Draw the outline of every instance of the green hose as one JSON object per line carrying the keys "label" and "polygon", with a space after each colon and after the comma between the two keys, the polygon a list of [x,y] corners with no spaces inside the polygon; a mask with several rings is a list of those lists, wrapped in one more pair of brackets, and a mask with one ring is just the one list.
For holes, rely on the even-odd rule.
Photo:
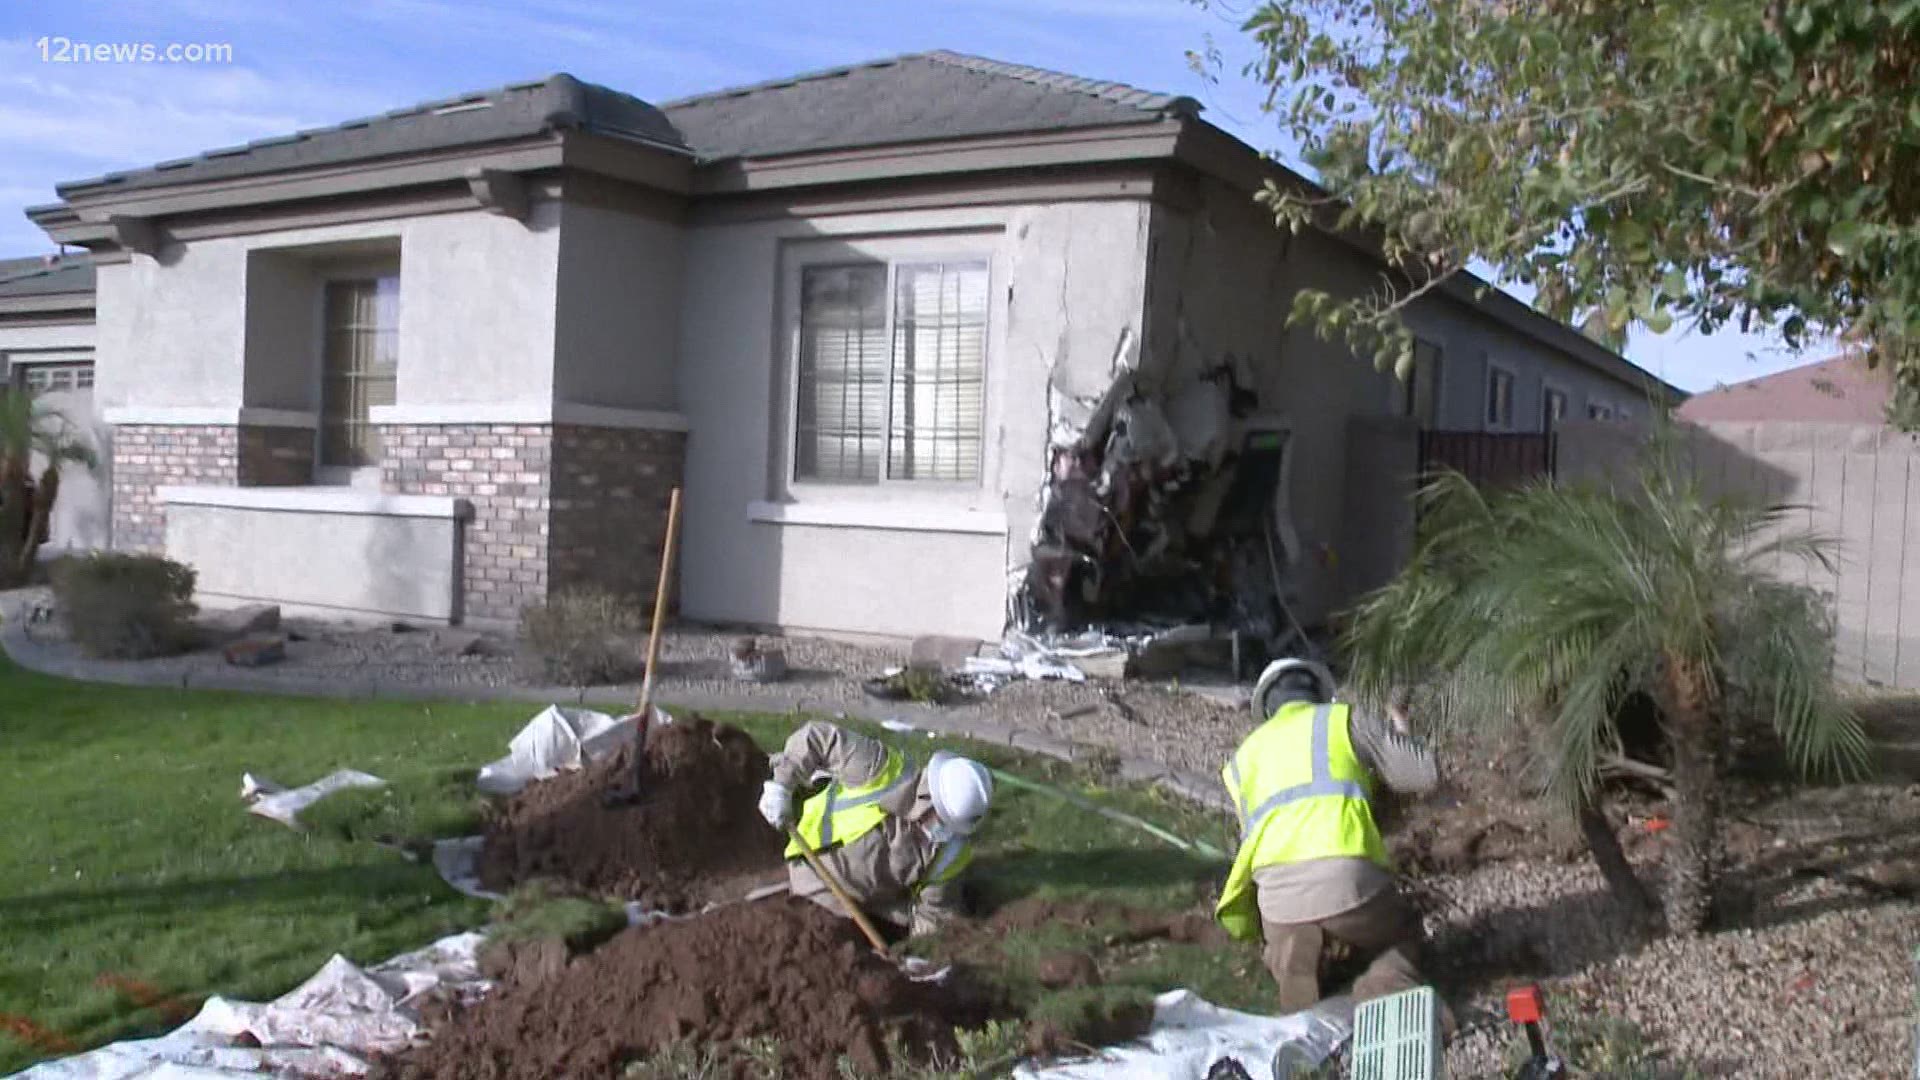
{"label": "green hose", "polygon": [[1187,840],[1159,826],[1136,816],[1116,810],[1064,789],[1039,783],[996,768],[989,770],[997,780],[1018,788],[1052,796],[1113,821],[1139,829],[1181,850],[1197,854],[1207,858],[1223,861],[1230,860],[1229,854],[1203,840]]}

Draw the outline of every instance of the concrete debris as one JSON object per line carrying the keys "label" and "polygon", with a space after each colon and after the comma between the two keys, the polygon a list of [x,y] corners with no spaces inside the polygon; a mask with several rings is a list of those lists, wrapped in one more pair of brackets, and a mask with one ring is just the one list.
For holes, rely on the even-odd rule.
{"label": "concrete debris", "polygon": [[981,643],[978,639],[928,635],[913,639],[909,646],[908,667],[947,671],[960,669],[966,662],[979,654]]}
{"label": "concrete debris", "polygon": [[281,630],[281,609],[278,605],[260,604],[207,612],[198,621],[200,629],[209,641],[224,643],[259,634],[270,634]]}
{"label": "concrete debris", "polygon": [[283,634],[274,633],[252,635],[230,643],[222,650],[226,664],[242,667],[260,667],[280,662],[286,659],[287,637]]}
{"label": "concrete debris", "polygon": [[734,678],[752,683],[767,683],[778,682],[786,677],[788,670],[785,654],[781,649],[766,647],[753,636],[738,638],[730,649],[729,662],[730,670]]}

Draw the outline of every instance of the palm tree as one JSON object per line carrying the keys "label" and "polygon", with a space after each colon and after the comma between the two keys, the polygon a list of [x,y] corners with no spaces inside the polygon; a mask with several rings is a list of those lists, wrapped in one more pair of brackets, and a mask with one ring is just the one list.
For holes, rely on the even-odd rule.
{"label": "palm tree", "polygon": [[1763,568],[1780,554],[1829,563],[1829,545],[1816,537],[1783,529],[1788,508],[1705,496],[1692,476],[1654,455],[1622,491],[1541,483],[1500,493],[1483,493],[1458,474],[1443,475],[1422,491],[1422,540],[1408,569],[1358,607],[1345,638],[1358,691],[1382,695],[1394,686],[1426,684],[1437,691],[1450,718],[1522,724],[1547,778],[1547,790],[1578,816],[1603,873],[1626,904],[1642,907],[1647,900],[1599,807],[1602,764],[1621,749],[1615,711],[1629,694],[1645,693],[1658,705],[1673,761],[1673,843],[1666,866],[1665,916],[1669,929],[1688,934],[1703,930],[1711,907],[1719,850],[1719,800],[1733,720],[1768,720],[1794,762],[1804,770],[1849,772],[1864,766],[1867,744],[1859,721],[1834,689],[1829,673],[1831,633],[1822,607],[1810,590],[1780,582]]}
{"label": "palm tree", "polygon": [[[61,469],[75,463],[91,470],[98,464],[91,447],[79,438],[74,424],[59,412],[48,408],[23,389],[0,389],[0,586],[17,584],[27,579],[47,529],[60,486]],[[44,461],[37,484],[32,481],[33,458],[37,455]]]}

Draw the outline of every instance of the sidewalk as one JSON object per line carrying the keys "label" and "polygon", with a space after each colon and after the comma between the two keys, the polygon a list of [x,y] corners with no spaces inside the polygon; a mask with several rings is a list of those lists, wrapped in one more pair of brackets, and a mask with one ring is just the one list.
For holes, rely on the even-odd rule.
{"label": "sidewalk", "polygon": [[[815,672],[783,683],[726,685],[690,662],[681,673],[656,680],[655,700],[663,706],[691,711],[789,713],[905,723],[919,729],[994,743],[1063,760],[1106,765],[1122,780],[1155,784],[1199,804],[1228,810],[1226,794],[1209,772],[1246,733],[1244,714],[1203,696],[1147,684],[1084,684],[1017,682],[979,700],[948,707],[876,701],[857,693],[858,679],[878,672]],[[43,640],[26,619],[43,590],[25,589],[0,594],[0,650],[22,668],[55,677],[128,686],[348,699],[499,701],[588,706],[615,712],[630,710],[637,700],[637,686],[565,687],[438,677],[414,669],[398,675],[376,663],[319,669],[293,661],[254,669],[210,663],[204,653],[135,662],[87,658],[63,641]],[[832,643],[805,644],[809,639],[778,638],[768,641],[832,656],[854,655],[858,650]]]}

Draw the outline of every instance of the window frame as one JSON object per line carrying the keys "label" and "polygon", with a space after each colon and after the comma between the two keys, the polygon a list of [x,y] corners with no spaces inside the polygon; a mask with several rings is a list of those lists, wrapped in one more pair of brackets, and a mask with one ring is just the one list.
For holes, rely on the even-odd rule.
{"label": "window frame", "polygon": [[389,256],[315,261],[313,271],[313,318],[312,397],[314,418],[312,483],[325,486],[380,487],[384,465],[343,465],[326,463],[324,452],[327,421],[326,352],[330,328],[327,321],[327,292],[334,283],[392,278],[396,281],[395,338],[395,380],[397,397],[400,362],[398,341],[401,324],[400,305],[404,304],[405,285],[399,256]]}
{"label": "window frame", "polygon": [[1587,401],[1587,417],[1588,421],[1605,422],[1614,422],[1618,411],[1611,402],[1589,397]]}
{"label": "window frame", "polygon": [[[1406,380],[1392,379],[1395,390],[1395,414],[1402,419],[1412,419],[1424,430],[1439,430],[1444,399],[1442,391],[1446,361],[1444,346],[1439,341],[1416,336],[1414,347],[1414,362]],[[1419,385],[1424,371],[1429,381],[1429,402],[1431,415],[1426,417],[1418,416]],[[1422,346],[1430,351],[1431,363],[1424,366],[1420,363]]]}
{"label": "window frame", "polygon": [[[5,366],[4,386],[35,394],[92,392],[95,384],[95,360],[66,357],[31,359],[15,355]],[[33,385],[37,376],[50,376],[55,372],[70,376],[65,386]]]}
{"label": "window frame", "polygon": [[[997,378],[1006,324],[1005,298],[999,287],[1006,278],[1001,249],[1001,229],[937,235],[903,234],[788,241],[781,252],[779,290],[778,403],[770,452],[772,480],[777,496],[793,501],[870,503],[920,497],[948,501],[983,497],[991,490],[999,463],[989,434],[998,422]],[[981,425],[977,477],[969,481],[895,479],[890,476],[898,272],[902,267],[942,263],[975,265],[985,269],[987,305],[981,388]],[[874,265],[885,266],[886,344],[889,367],[884,397],[886,409],[880,430],[882,453],[878,477],[874,481],[813,479],[798,476],[798,414],[800,395],[801,285],[806,269]]]}
{"label": "window frame", "polygon": [[[1482,409],[1483,429],[1489,432],[1509,433],[1515,431],[1515,418],[1518,408],[1519,377],[1517,371],[1508,366],[1489,359],[1486,365],[1486,375],[1483,382]],[[1507,378],[1506,414],[1503,419],[1495,419],[1494,414],[1494,389],[1496,377],[1502,375]]]}
{"label": "window frame", "polygon": [[[1539,417],[1541,434],[1554,434],[1569,418],[1572,406],[1572,395],[1564,386],[1543,379]],[[1550,421],[1548,410],[1550,402],[1557,395],[1563,406],[1562,416]]]}

